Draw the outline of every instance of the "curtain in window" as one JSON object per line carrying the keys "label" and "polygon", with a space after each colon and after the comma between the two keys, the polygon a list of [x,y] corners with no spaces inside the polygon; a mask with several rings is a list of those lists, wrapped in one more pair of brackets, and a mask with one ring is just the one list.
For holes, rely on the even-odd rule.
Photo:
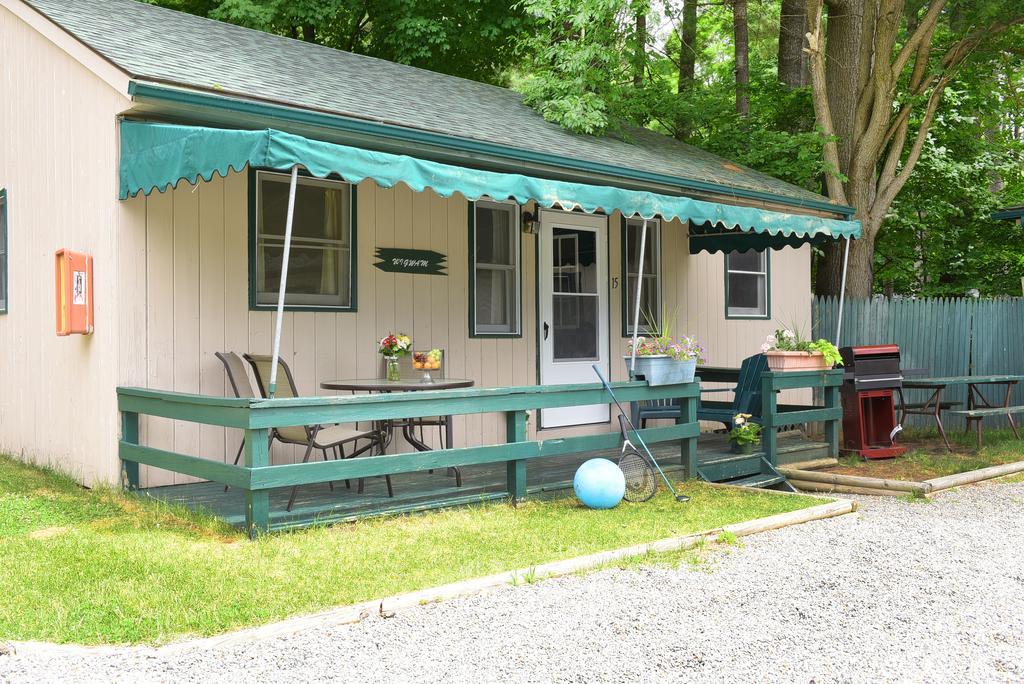
{"label": "curtain in window", "polygon": [[[323,253],[321,272],[320,294],[327,295],[337,295],[339,283],[339,270],[340,252],[334,244],[327,246]],[[338,240],[342,237],[341,233],[342,219],[341,213],[343,209],[340,193],[333,191],[325,191],[324,196],[324,238],[328,240]]]}

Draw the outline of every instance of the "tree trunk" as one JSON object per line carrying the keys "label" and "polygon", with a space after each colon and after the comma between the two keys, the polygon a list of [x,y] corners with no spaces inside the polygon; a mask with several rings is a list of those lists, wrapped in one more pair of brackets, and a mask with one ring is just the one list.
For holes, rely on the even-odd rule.
{"label": "tree trunk", "polygon": [[835,133],[838,138],[840,170],[844,175],[848,172],[851,158],[856,107],[858,99],[858,72],[862,34],[863,3],[856,0],[837,0],[827,4],[828,10],[825,59],[826,69],[826,84]]}
{"label": "tree trunk", "polygon": [[680,29],[680,54],[678,64],[678,92],[682,93],[695,78],[697,18],[697,0],[684,0],[683,11],[683,17]]}
{"label": "tree trunk", "polygon": [[[870,297],[873,291],[873,261],[875,234],[868,235],[868,227],[864,226],[864,238],[853,240],[850,244],[846,293],[846,297],[865,298]],[[815,295],[838,296],[841,282],[843,259],[846,244],[844,240],[835,240],[822,245],[823,257],[819,257],[815,277]]]}
{"label": "tree trunk", "polygon": [[[829,104],[838,141],[839,171],[845,175],[849,170],[852,153],[855,114],[858,96],[858,69],[862,31],[862,3],[855,0],[837,0],[827,5],[828,11],[825,51],[825,73]],[[838,295],[841,283],[843,250],[845,245],[837,242],[825,245],[818,259],[815,291],[817,295]],[[856,240],[851,244],[850,261],[852,267],[854,256],[863,240]],[[848,279],[848,294],[852,292],[852,279]],[[864,274],[859,274],[855,279],[862,282]],[[864,264],[863,260],[858,260],[857,264]]]}
{"label": "tree trunk", "polygon": [[804,0],[782,0],[779,25],[778,74],[779,81],[791,87],[803,87],[809,85],[809,73],[807,55],[803,50],[807,30],[806,7]]}
{"label": "tree trunk", "polygon": [[646,5],[640,3],[636,11],[635,18],[635,39],[633,67],[633,83],[635,87],[640,88],[643,84],[645,72],[646,56],[647,26]]}
{"label": "tree trunk", "polygon": [[733,9],[736,102],[736,110],[739,115],[745,117],[749,114],[749,48],[748,25],[748,0],[733,0]]}

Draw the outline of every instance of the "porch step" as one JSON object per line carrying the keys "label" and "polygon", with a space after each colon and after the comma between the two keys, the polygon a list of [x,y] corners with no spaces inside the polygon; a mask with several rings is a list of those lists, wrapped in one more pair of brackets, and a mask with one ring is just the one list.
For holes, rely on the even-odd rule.
{"label": "porch step", "polygon": [[726,484],[756,488],[767,488],[786,481],[786,478],[780,474],[760,474],[734,480],[727,481]]}
{"label": "porch step", "polygon": [[762,453],[743,454],[717,458],[712,460],[699,463],[697,470],[700,477],[707,481],[714,482],[721,482],[737,478],[762,473],[761,463],[762,459]]}
{"label": "porch step", "polygon": [[760,453],[753,455],[741,455],[709,462],[698,467],[698,476],[707,481],[752,488],[771,489],[790,492],[797,491]]}
{"label": "porch step", "polygon": [[780,441],[777,451],[777,463],[781,466],[788,466],[796,463],[821,459],[830,458],[829,445],[825,442],[807,442],[799,441],[795,443],[784,442]]}

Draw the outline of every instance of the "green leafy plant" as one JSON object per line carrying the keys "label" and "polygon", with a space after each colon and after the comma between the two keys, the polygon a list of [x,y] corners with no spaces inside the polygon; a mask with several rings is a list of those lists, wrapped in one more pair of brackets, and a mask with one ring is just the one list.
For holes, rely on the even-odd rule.
{"label": "green leafy plant", "polygon": [[753,416],[750,414],[741,413],[734,416],[733,421],[734,426],[729,433],[729,440],[737,445],[754,444],[758,443],[761,438],[762,426],[749,420]]}
{"label": "green leafy plant", "polygon": [[823,355],[826,364],[830,366],[843,365],[841,356],[836,346],[827,340],[821,339],[814,341],[803,339],[798,330],[787,328],[776,330],[773,334],[769,335],[761,348],[762,352],[779,351],[796,351],[812,353],[819,352]]}
{"label": "green leafy plant", "polygon": [[821,339],[809,343],[809,350],[821,352],[827,365],[832,366],[843,365],[842,358],[836,346],[827,340]]}

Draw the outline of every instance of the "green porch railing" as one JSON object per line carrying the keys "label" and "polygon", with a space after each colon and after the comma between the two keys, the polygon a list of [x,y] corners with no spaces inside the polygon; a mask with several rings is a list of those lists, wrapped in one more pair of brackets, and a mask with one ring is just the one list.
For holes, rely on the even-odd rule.
{"label": "green porch railing", "polygon": [[[839,456],[839,431],[843,413],[840,401],[840,387],[843,381],[843,369],[821,371],[766,372],[761,375],[762,425],[762,448],[772,466],[777,466],[777,429],[785,426],[820,422],[824,424],[825,441],[829,444],[829,455],[834,458]],[[778,404],[778,391],[795,389],[807,389],[820,390],[824,406],[810,406]]]}
{"label": "green porch railing", "polygon": [[[527,440],[526,411],[541,409],[608,403],[608,396],[599,384],[482,388],[369,395],[264,399],[215,397],[129,387],[118,387],[118,403],[122,416],[122,437],[119,444],[125,487],[138,489],[140,463],[242,489],[246,500],[245,524],[250,536],[270,529],[269,493],[272,489],[460,466],[505,462],[507,466],[507,496],[514,502],[525,499],[527,462],[532,459],[618,448],[620,440],[619,432],[541,440]],[[494,412],[505,414],[506,441],[502,444],[280,465],[270,465],[267,430],[271,427],[355,422]],[[139,419],[142,415],[241,429],[244,434],[244,465],[234,465],[139,444]],[[612,383],[621,402],[667,399],[679,399],[681,412],[674,425],[646,428],[640,431],[647,444],[679,440],[681,461],[687,477],[696,476],[697,455],[699,382],[652,387],[640,382]]]}
{"label": "green porch railing", "polygon": [[[761,401],[761,422],[763,427],[762,450],[773,467],[778,465],[777,430],[788,426],[809,423],[823,423],[825,440],[829,444],[829,455],[837,458],[839,451],[839,433],[842,411],[839,390],[843,380],[843,369],[825,371],[810,371],[764,372],[760,379]],[[734,385],[739,381],[740,368],[700,367],[698,371],[699,380],[704,383],[720,383]],[[793,389],[811,389],[820,394],[817,398],[824,405],[816,406],[785,404],[778,404],[778,392]]]}

